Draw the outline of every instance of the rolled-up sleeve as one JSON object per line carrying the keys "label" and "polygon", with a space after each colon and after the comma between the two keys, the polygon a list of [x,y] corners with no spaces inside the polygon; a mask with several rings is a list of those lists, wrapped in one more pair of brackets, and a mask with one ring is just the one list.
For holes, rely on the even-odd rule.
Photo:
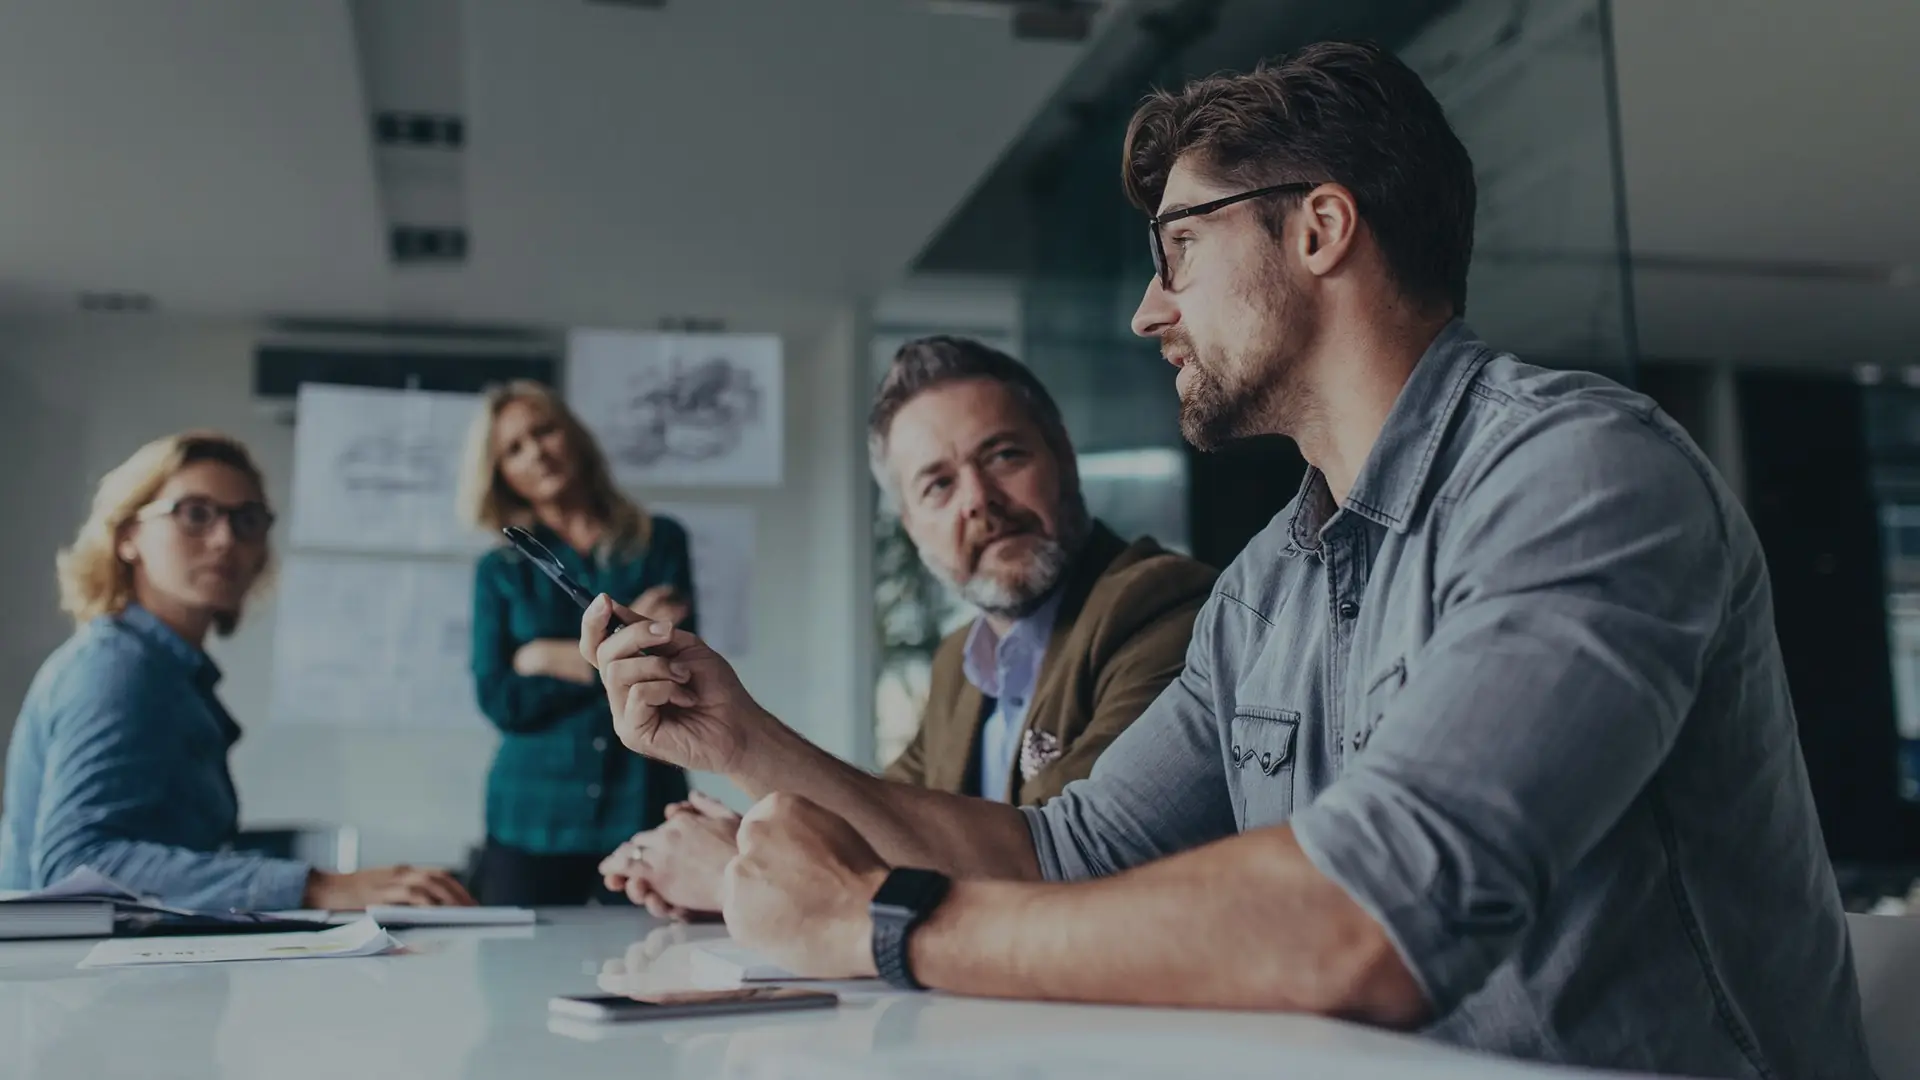
{"label": "rolled-up sleeve", "polygon": [[1520,942],[1567,873],[1611,830],[1665,759],[1697,694],[1707,654],[1723,622],[1732,578],[1722,511],[1701,466],[1647,417],[1588,405],[1576,413],[1539,416],[1502,441],[1464,498],[1431,511],[1443,515],[1433,561],[1436,615],[1432,637],[1407,662],[1408,679],[1374,725],[1366,747],[1339,781],[1291,820],[1307,857],[1383,925],[1441,1017],[1474,991]]}
{"label": "rolled-up sleeve", "polygon": [[1059,796],[1038,807],[1024,807],[1041,869],[1049,881],[1076,880],[1112,874],[1232,834],[1236,823],[1227,793],[1212,699],[1214,620],[1220,605],[1211,599],[1197,618],[1184,670],[1107,749],[1086,779],[1069,784]]}

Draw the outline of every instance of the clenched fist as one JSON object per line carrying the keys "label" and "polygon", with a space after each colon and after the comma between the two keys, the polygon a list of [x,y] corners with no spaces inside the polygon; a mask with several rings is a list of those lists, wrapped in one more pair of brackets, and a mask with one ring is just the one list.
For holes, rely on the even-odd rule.
{"label": "clenched fist", "polygon": [[849,823],[805,799],[777,792],[761,800],[742,819],[737,836],[740,853],[726,866],[721,895],[726,924],[736,940],[761,952],[797,975],[825,978],[857,978],[875,976],[868,905],[890,869]]}

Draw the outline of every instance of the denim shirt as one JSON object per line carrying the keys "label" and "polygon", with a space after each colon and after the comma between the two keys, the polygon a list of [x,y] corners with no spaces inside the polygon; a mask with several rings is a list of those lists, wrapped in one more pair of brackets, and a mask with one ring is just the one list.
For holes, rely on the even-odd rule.
{"label": "denim shirt", "polygon": [[1635,1071],[1743,1077],[1870,1077],[1846,925],[1800,753],[1761,547],[1744,511],[1687,436],[1648,399],[1591,374],[1542,370],[1487,348],[1456,321],[1440,334],[1414,369],[1342,506],[1318,472],[1222,576],[1196,624],[1184,673],[1101,758],[1089,778],[1027,814],[1043,870],[1055,880],[1107,874],[1238,832],[1288,824],[1308,859],[1384,928],[1430,1003],[1436,1039],[1525,1058]]}
{"label": "denim shirt", "polygon": [[227,851],[237,832],[238,804],[226,757],[241,732],[213,693],[221,674],[208,656],[138,605],[88,622],[43,664],[30,687],[11,738],[0,822],[0,889],[44,888],[84,865],[170,905],[201,910],[272,910],[300,908],[310,868],[303,863]]}
{"label": "denim shirt", "polygon": [[1057,589],[1039,608],[1013,624],[1004,638],[998,637],[984,617],[976,620],[965,641],[962,670],[969,682],[996,705],[980,731],[979,792],[984,799],[1007,801],[1028,707],[1042,666],[1063,593]]}

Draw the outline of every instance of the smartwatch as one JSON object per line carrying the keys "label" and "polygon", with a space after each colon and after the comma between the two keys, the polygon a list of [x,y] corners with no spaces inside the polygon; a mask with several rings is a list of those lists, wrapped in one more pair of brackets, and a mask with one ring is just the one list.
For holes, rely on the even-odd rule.
{"label": "smartwatch", "polygon": [[869,909],[872,925],[871,946],[878,974],[892,986],[905,990],[925,990],[911,973],[907,945],[911,931],[924,921],[945,897],[952,883],[947,876],[931,870],[915,868],[896,868],[890,872],[871,900]]}

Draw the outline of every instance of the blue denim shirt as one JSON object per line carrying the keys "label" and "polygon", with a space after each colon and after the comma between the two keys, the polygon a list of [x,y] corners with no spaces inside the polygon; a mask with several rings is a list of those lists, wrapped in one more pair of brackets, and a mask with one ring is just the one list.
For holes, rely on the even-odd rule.
{"label": "blue denim shirt", "polygon": [[983,617],[976,620],[964,645],[963,672],[968,681],[996,704],[981,730],[979,790],[984,799],[1007,801],[1029,705],[1045,656],[1063,593],[1058,589],[1038,609],[1014,623],[1004,638],[998,637]]}
{"label": "blue denim shirt", "polygon": [[1195,626],[1184,672],[1109,749],[1086,779],[1028,815],[1043,870],[1054,880],[1107,874],[1238,832],[1288,825],[1309,860],[1383,926],[1433,1008],[1432,1037],[1486,1051],[1587,1066],[1703,1077],[1870,1077],[1848,932],[1801,757],[1760,543],[1743,509],[1681,429],[1648,399],[1591,374],[1542,370],[1490,349],[1454,322],[1419,361],[1342,505],[1311,469],[1298,496],[1223,574]]}
{"label": "blue denim shirt", "polygon": [[306,864],[226,851],[237,833],[238,805],[226,758],[241,732],[213,693],[221,674],[208,656],[137,605],[116,617],[102,616],[86,624],[44,663],[31,684],[11,739],[0,823],[0,889],[43,888],[86,865],[141,893],[173,905],[200,910],[274,910],[300,907],[310,869]]}

